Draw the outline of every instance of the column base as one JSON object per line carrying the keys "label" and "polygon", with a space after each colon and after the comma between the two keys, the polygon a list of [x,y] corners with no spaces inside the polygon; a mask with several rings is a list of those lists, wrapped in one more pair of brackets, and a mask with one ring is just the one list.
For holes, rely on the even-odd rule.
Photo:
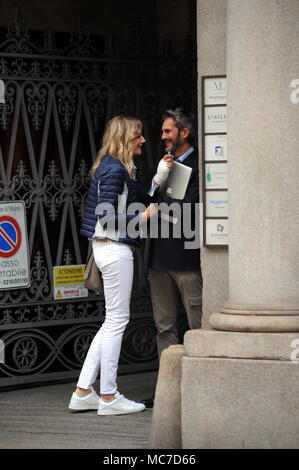
{"label": "column base", "polygon": [[224,331],[265,332],[299,332],[299,311],[297,315],[295,311],[293,315],[286,314],[282,315],[274,314],[276,315],[262,314],[258,312],[255,314],[245,314],[241,315],[236,313],[231,314],[229,313],[213,313],[209,320],[210,325],[215,329]]}
{"label": "column base", "polygon": [[299,449],[299,395],[294,391],[298,389],[299,374],[299,361],[298,354],[299,335],[295,333],[250,333],[224,332],[200,329],[187,331],[184,340],[186,355],[182,360],[182,449]]}
{"label": "column base", "polygon": [[298,417],[299,411],[299,397],[295,391],[298,387],[299,375],[299,365],[284,361],[184,357],[182,363],[182,449],[298,449],[299,443],[299,433]]}

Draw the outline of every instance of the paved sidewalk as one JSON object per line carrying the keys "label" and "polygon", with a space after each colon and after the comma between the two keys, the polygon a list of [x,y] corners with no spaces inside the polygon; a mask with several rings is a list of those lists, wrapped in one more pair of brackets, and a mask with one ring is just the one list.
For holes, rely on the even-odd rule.
{"label": "paved sidewalk", "polygon": [[[75,384],[69,383],[5,392],[0,393],[0,449],[147,449],[151,424],[152,410],[147,409],[143,412],[127,415],[99,417],[95,411],[88,412],[72,413],[67,409]],[[126,375],[118,378],[119,391],[131,399],[138,401],[153,395],[157,378],[157,372],[148,372],[146,373]]]}

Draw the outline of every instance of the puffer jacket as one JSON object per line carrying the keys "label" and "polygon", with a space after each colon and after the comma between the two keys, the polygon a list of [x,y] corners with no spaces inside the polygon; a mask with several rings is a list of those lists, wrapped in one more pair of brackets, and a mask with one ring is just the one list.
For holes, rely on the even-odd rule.
{"label": "puffer jacket", "polygon": [[[142,198],[142,187],[140,182],[131,178],[126,169],[119,160],[107,154],[103,158],[95,173],[91,179],[89,191],[86,202],[84,215],[80,232],[83,235],[89,238],[107,238],[137,246],[140,246],[138,210],[127,213],[128,207],[133,203],[138,203]],[[128,230],[128,223],[134,230]]]}

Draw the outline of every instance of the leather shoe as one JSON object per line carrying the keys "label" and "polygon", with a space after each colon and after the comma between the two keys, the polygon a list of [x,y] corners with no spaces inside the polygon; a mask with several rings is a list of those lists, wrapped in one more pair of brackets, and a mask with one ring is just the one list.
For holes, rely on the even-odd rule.
{"label": "leather shoe", "polygon": [[154,404],[154,401],[155,397],[153,396],[149,398],[144,399],[139,402],[143,404],[147,407],[145,408],[153,408]]}

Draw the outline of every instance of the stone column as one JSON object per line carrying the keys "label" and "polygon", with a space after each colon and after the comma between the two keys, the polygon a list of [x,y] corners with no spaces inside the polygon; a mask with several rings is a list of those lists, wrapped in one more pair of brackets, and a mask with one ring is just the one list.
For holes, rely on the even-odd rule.
{"label": "stone column", "polygon": [[296,391],[299,381],[299,244],[297,240],[299,230],[299,106],[291,102],[291,82],[299,77],[299,0],[229,0],[227,15],[228,140],[229,162],[229,231],[229,299],[219,313],[212,314],[210,322],[214,330],[195,330],[187,332],[184,339],[186,355],[182,360],[182,447],[187,449],[260,448],[275,449],[280,448],[297,449],[299,445],[299,397]]}
{"label": "stone column", "polygon": [[299,77],[299,0],[229,0],[228,6],[227,35],[228,125],[229,183],[229,299],[219,313],[213,314],[209,320],[214,329],[238,331],[283,332],[299,331],[299,105],[291,102],[291,82]]}

